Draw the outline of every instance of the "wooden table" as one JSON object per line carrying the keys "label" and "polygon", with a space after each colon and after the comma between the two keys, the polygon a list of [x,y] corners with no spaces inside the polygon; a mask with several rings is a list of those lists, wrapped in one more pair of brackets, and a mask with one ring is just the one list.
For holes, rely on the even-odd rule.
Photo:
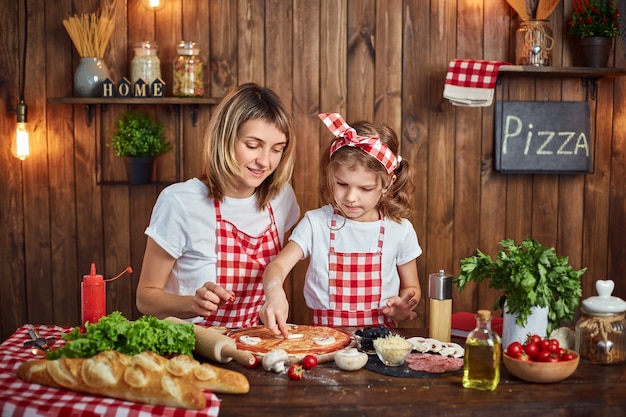
{"label": "wooden table", "polygon": [[[365,370],[354,372],[341,371],[334,363],[321,364],[313,370],[306,372],[303,380],[290,382],[285,374],[281,375],[265,371],[261,368],[247,369],[236,363],[228,363],[226,367],[244,373],[250,381],[251,389],[247,395],[218,395],[221,400],[220,417],[251,415],[284,417],[303,416],[391,416],[395,417],[460,416],[493,416],[500,415],[508,417],[527,416],[531,417],[546,416],[605,416],[609,417],[626,416],[626,364],[606,366],[580,362],[579,369],[569,378],[557,384],[533,384],[524,382],[511,375],[502,364],[500,385],[494,392],[486,392],[462,388],[460,374],[445,377],[411,378],[391,377]],[[404,329],[403,333],[407,336],[424,335],[424,330]]]}

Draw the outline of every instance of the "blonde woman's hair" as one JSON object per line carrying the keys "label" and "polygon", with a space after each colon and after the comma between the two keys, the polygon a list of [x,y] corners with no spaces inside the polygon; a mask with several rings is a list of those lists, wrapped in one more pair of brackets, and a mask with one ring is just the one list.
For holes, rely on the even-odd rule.
{"label": "blonde woman's hair", "polygon": [[[396,222],[400,222],[402,218],[408,218],[411,212],[411,199],[414,189],[414,185],[412,181],[412,172],[407,161],[403,158],[393,174],[397,177],[392,183],[392,175],[388,174],[385,167],[374,157],[357,147],[345,146],[339,149],[330,157],[330,143],[322,156],[320,171],[320,197],[323,204],[336,204],[334,200],[335,173],[338,167],[343,167],[349,170],[354,170],[361,167],[368,171],[373,173],[380,179],[382,187],[385,191],[378,204],[379,211],[386,217]],[[377,137],[397,155],[399,142],[395,133],[389,126],[381,123],[372,123],[364,121],[349,123],[357,132],[360,136]]]}
{"label": "blonde woman's hair", "polygon": [[292,117],[278,96],[271,89],[252,83],[248,83],[240,86],[229,93],[222,101],[216,110],[205,133],[203,159],[203,173],[200,178],[207,186],[209,190],[208,197],[223,201],[226,189],[236,183],[241,174],[241,168],[236,160],[235,149],[239,129],[247,121],[260,119],[275,126],[279,130],[285,134],[287,143],[283,150],[281,159],[276,169],[256,190],[259,210],[263,210],[271,199],[277,196],[284,186],[290,179],[293,171],[295,154],[295,136]]}

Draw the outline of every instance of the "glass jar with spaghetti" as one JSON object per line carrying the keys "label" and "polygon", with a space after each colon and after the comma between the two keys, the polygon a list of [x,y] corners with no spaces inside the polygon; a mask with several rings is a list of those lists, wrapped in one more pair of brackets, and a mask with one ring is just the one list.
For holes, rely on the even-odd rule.
{"label": "glass jar with spaghetti", "polygon": [[202,97],[204,94],[204,79],[203,62],[199,54],[200,50],[195,42],[185,41],[181,41],[177,46],[177,51],[178,55],[173,64],[173,95],[181,97]]}

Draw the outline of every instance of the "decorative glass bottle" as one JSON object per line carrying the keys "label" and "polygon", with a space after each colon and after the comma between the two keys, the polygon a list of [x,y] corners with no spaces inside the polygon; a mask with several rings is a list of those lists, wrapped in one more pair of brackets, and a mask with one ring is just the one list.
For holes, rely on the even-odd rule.
{"label": "decorative glass bottle", "polygon": [[203,62],[199,54],[200,50],[195,42],[181,41],[177,47],[178,56],[173,63],[173,95],[183,97],[202,97],[204,94],[204,79]]}

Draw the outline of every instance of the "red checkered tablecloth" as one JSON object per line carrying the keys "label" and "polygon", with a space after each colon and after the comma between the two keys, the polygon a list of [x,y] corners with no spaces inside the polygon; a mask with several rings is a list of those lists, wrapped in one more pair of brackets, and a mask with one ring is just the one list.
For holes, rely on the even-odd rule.
{"label": "red checkered tablecloth", "polygon": [[57,341],[54,346],[62,346],[64,342],[61,338],[61,334],[69,330],[58,326],[24,325],[0,345],[0,416],[7,417],[95,416],[134,417],[163,416],[182,417],[218,416],[220,403],[218,398],[211,392],[205,390],[205,395],[207,399],[207,407],[201,410],[191,410],[179,408],[149,405],[96,396],[48,387],[37,384],[24,382],[17,377],[16,371],[21,363],[34,358],[30,349],[23,345],[25,341],[30,340],[28,333],[28,328],[36,328],[43,338],[55,337]]}

